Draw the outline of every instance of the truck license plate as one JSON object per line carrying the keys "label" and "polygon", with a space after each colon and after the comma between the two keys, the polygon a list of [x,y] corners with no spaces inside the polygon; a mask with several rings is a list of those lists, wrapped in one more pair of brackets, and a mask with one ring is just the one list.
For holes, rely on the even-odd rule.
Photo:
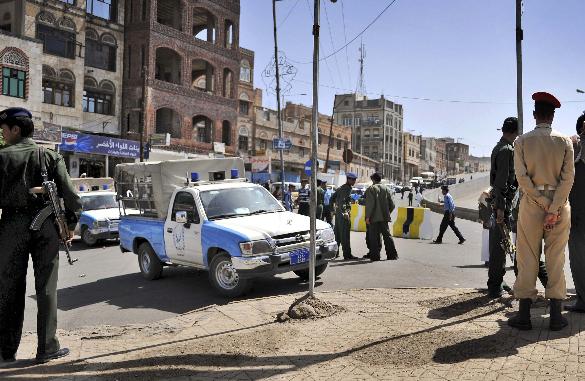
{"label": "truck license plate", "polygon": [[300,249],[294,251],[290,253],[290,264],[293,265],[304,263],[309,261],[309,250],[307,249]]}

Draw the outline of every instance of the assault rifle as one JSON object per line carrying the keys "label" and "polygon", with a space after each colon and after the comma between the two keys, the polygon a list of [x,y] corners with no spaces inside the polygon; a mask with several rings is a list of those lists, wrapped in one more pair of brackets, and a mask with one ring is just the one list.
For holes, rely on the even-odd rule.
{"label": "assault rifle", "polygon": [[79,259],[72,259],[69,249],[70,247],[70,231],[68,227],[65,214],[65,210],[58,195],[56,183],[53,181],[49,181],[45,163],[41,150],[39,150],[39,158],[41,165],[41,174],[43,178],[43,182],[41,187],[30,188],[30,192],[36,194],[43,194],[47,196],[47,204],[35,217],[31,223],[30,230],[35,231],[39,231],[46,219],[53,215],[55,226],[59,235],[59,239],[63,245],[65,250],[68,262],[71,265]]}

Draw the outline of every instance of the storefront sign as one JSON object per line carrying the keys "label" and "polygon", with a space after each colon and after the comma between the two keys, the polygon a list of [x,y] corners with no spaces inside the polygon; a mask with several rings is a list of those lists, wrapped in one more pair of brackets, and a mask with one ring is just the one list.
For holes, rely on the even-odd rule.
{"label": "storefront sign", "polygon": [[270,157],[260,156],[254,156],[250,158],[251,166],[251,172],[256,173],[270,173],[271,171],[271,159]]}
{"label": "storefront sign", "polygon": [[33,140],[37,142],[53,143],[57,143],[61,142],[62,138],[62,130],[61,126],[54,124],[46,122],[37,123],[34,129],[33,134]]}
{"label": "storefront sign", "polygon": [[80,133],[77,132],[63,131],[61,143],[59,147],[60,150],[94,154],[100,154],[109,156],[131,158],[140,158],[140,143],[135,141]]}

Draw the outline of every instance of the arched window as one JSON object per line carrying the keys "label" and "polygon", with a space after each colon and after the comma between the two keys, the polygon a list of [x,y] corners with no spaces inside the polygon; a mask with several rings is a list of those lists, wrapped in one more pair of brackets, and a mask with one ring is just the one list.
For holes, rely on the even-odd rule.
{"label": "arched window", "polygon": [[213,140],[213,121],[209,118],[203,115],[198,115],[192,118],[192,122],[193,132],[192,136],[199,142],[206,143],[211,143]]}
{"label": "arched window", "polygon": [[231,146],[231,123],[228,121],[223,121],[222,126],[222,143],[223,143],[227,146]]}
{"label": "arched window", "polygon": [[240,74],[240,81],[249,82],[247,83],[251,82],[251,68],[250,64],[248,60],[245,59],[241,61]]}
{"label": "arched window", "polygon": [[46,65],[43,65],[42,72],[42,77],[43,103],[67,107],[74,107],[75,79],[73,73],[67,70],[61,70],[58,75],[54,69]]}
{"label": "arched window", "polygon": [[215,76],[215,70],[213,66],[208,62],[202,59],[196,59],[192,61],[192,88],[210,93],[213,93],[215,88],[214,80]]}
{"label": "arched window", "polygon": [[234,46],[234,25],[232,21],[228,20],[225,21],[224,34],[224,44],[225,48],[230,49]]}
{"label": "arched window", "polygon": [[268,141],[268,136],[266,132],[261,132],[259,136],[259,149],[264,151],[267,149]]}
{"label": "arched window", "polygon": [[193,13],[193,31],[192,33],[194,38],[200,40],[208,42],[213,44],[216,42],[217,24],[217,19],[212,13],[207,10],[203,8],[194,8]]}
{"label": "arched window", "polygon": [[247,151],[248,149],[248,137],[249,133],[247,128],[243,126],[239,128],[238,135],[238,150],[243,151]]}
{"label": "arched window", "polygon": [[89,28],[86,32],[85,63],[86,66],[97,68],[114,72],[116,71],[117,43],[116,39],[111,34],[103,34],[100,40],[98,42],[97,33],[93,30]]}
{"label": "arched window", "polygon": [[74,22],[70,19],[64,18],[58,23],[53,14],[46,12],[41,12],[37,15],[36,28],[36,35],[37,39],[41,40],[43,44],[43,52],[49,54],[71,59],[75,58],[76,39],[75,26]]}
{"label": "arched window", "polygon": [[101,114],[106,115],[114,115],[115,93],[115,86],[109,81],[101,81],[99,88],[97,85],[97,81],[90,77],[86,77],[84,83],[84,88],[82,104],[82,108],[84,112]]}
{"label": "arched window", "polygon": [[226,68],[225,67],[223,74],[223,96],[227,98],[233,98],[233,73],[230,69]]}
{"label": "arched window", "polygon": [[159,47],[156,51],[155,79],[176,84],[181,84],[181,56],[175,51],[171,49],[163,47]]}
{"label": "arched window", "polygon": [[164,134],[169,133],[172,138],[181,138],[181,116],[174,110],[170,108],[161,108],[156,111],[156,123],[155,132]]}
{"label": "arched window", "polygon": [[[181,31],[182,27],[183,4],[182,4],[181,0],[157,0],[157,22],[175,29]],[[102,0],[95,0],[100,1]]]}
{"label": "arched window", "polygon": [[8,47],[0,52],[0,58],[1,80],[0,84],[2,91],[2,95],[13,97],[23,98],[23,99],[27,97],[27,80],[29,68],[29,61],[27,56],[19,48]]}

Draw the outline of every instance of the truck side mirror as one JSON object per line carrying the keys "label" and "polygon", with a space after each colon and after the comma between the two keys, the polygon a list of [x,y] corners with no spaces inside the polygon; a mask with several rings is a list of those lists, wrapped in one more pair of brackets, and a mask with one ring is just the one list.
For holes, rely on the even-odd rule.
{"label": "truck side mirror", "polygon": [[178,223],[182,223],[184,224],[188,222],[187,216],[187,212],[185,211],[177,211],[175,215],[175,221]]}
{"label": "truck side mirror", "polygon": [[201,220],[200,222],[200,218],[199,215],[196,210],[194,213],[193,220],[192,222],[195,224],[200,224]]}

